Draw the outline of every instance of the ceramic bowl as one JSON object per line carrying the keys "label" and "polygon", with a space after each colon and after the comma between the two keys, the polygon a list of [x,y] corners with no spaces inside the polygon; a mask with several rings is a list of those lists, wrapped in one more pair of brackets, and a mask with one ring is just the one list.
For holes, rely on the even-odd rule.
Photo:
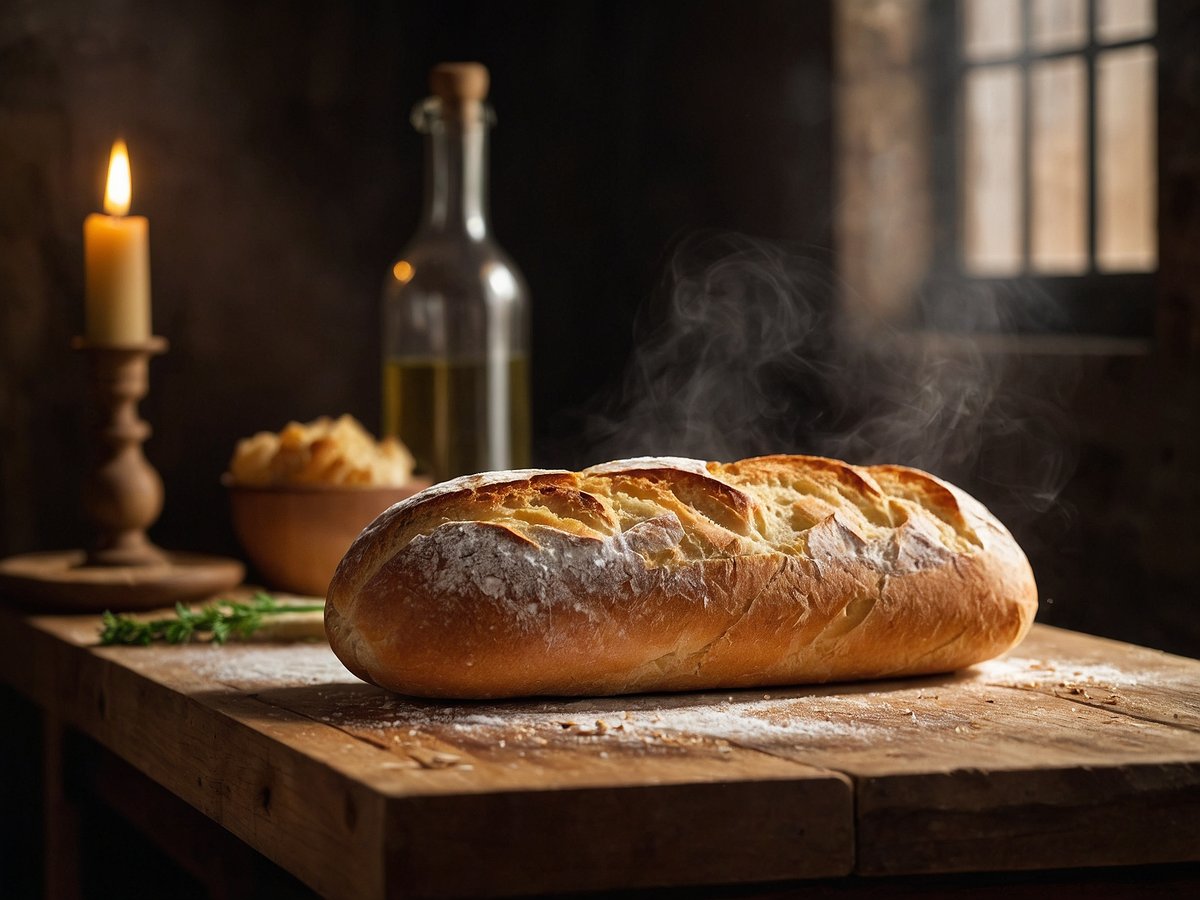
{"label": "ceramic bowl", "polygon": [[325,596],[334,571],[355,537],[383,511],[427,486],[430,482],[415,480],[400,487],[308,486],[255,487],[226,483],[229,494],[234,532],[248,558],[269,587],[312,596]]}

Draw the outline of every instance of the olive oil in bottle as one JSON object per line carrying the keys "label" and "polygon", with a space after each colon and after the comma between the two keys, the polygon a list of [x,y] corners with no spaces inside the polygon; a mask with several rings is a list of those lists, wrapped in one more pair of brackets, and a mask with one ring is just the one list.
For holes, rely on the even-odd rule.
{"label": "olive oil in bottle", "polygon": [[530,465],[528,367],[525,357],[510,357],[499,372],[490,371],[486,360],[449,360],[433,357],[394,357],[384,361],[384,433],[401,435],[417,461],[418,469],[430,472],[464,473],[491,469],[522,468]]}
{"label": "olive oil in bottle", "polygon": [[526,467],[530,464],[530,421],[527,289],[521,273],[490,235],[486,200],[487,138],[494,117],[487,102],[488,70],[478,63],[457,63],[437,65],[430,76],[433,95],[416,106],[412,122],[426,139],[425,202],[418,231],[388,273],[383,296],[383,432],[405,441],[417,459],[418,469],[438,480],[480,471]]}

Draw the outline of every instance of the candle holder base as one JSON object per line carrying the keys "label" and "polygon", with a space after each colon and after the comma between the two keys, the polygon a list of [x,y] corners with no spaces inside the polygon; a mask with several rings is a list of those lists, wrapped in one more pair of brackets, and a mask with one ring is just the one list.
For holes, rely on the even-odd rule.
{"label": "candle holder base", "polygon": [[136,530],[119,534],[108,546],[94,548],[88,552],[86,562],[87,566],[118,567],[134,567],[160,565],[168,561],[168,553],[148,540],[144,532]]}
{"label": "candle holder base", "polygon": [[144,557],[135,565],[92,565],[88,554],[81,550],[33,553],[0,560],[0,596],[21,607],[47,612],[86,612],[150,610],[203,600],[240,585],[244,577],[244,566],[235,559],[154,549],[162,556],[156,562],[146,562]]}

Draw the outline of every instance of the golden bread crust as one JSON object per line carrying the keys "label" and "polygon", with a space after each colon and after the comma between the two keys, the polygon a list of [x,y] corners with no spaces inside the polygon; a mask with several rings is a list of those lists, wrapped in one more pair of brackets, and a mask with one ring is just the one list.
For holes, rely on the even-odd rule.
{"label": "golden bread crust", "polygon": [[436,486],[392,507],[363,532],[346,554],[330,586],[325,623],[333,649],[350,670],[367,681],[410,695],[462,699],[726,688],[923,674],[956,669],[998,655],[1018,643],[1031,625],[1037,605],[1036,586],[1026,558],[1009,534],[977,500],[926,473],[898,466],[859,467],[819,457],[768,456],[726,464],[652,458],[618,461],[578,472],[531,470],[469,476]]}

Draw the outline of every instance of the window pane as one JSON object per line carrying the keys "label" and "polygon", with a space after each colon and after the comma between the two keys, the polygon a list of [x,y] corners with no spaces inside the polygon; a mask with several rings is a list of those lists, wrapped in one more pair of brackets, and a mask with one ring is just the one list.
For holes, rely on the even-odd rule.
{"label": "window pane", "polygon": [[1022,0],[962,0],[960,7],[962,15],[962,33],[963,55],[970,60],[992,59],[1020,54],[1022,47]]}
{"label": "window pane", "polygon": [[1097,13],[1097,33],[1099,42],[1111,42],[1134,39],[1151,35],[1155,32],[1155,10],[1153,0],[1098,0]]}
{"label": "window pane", "polygon": [[1031,261],[1035,272],[1082,274],[1087,268],[1086,198],[1086,69],[1081,57],[1074,56],[1056,60],[1034,63],[1031,68],[1032,184]]}
{"label": "window pane", "polygon": [[1155,70],[1156,52],[1151,46],[1141,45],[1126,49],[1103,52],[1097,57],[1097,155],[1098,179],[1097,264],[1102,271],[1148,271],[1157,267],[1156,207]]}
{"label": "window pane", "polygon": [[1021,99],[1017,66],[1004,65],[969,70],[966,75],[964,98],[965,130],[963,153],[963,259],[966,270],[976,274],[1016,274],[1021,268],[1020,148],[1019,143]]}
{"label": "window pane", "polygon": [[1086,43],[1087,29],[1084,0],[1033,0],[1031,7],[1031,44],[1035,50],[1052,50],[1081,47]]}

